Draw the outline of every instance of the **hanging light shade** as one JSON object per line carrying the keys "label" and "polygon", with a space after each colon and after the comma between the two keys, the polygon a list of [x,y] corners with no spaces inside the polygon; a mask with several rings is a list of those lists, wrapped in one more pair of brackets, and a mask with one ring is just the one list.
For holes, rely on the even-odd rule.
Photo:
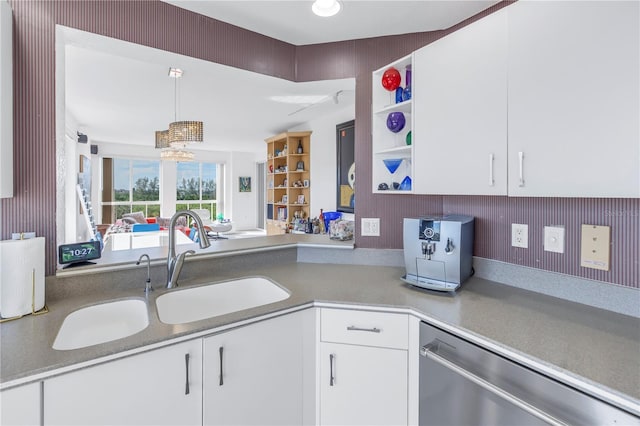
{"label": "hanging light shade", "polygon": [[170,123],[168,131],[169,135],[169,143],[172,148],[183,148],[190,143],[203,142],[203,122],[199,121],[175,121],[177,122]]}
{"label": "hanging light shade", "polygon": [[155,134],[155,148],[158,149],[162,149],[170,147],[169,142],[169,130],[164,130],[162,131],[156,131]]}
{"label": "hanging light shade", "polygon": [[181,162],[189,162],[194,160],[194,155],[192,152],[184,150],[168,148],[169,149],[164,149],[161,153],[161,160]]}

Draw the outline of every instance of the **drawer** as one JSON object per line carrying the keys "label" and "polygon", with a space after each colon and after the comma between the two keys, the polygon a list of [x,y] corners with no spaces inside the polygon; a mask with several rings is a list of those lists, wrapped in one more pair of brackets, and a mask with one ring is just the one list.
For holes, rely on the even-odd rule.
{"label": "drawer", "polygon": [[401,349],[408,349],[408,318],[406,314],[399,314],[337,309],[321,309],[321,341]]}

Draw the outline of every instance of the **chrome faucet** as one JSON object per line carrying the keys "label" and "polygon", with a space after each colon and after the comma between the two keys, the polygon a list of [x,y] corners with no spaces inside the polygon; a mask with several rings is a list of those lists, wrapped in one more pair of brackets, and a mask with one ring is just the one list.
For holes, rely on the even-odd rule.
{"label": "chrome faucet", "polygon": [[150,272],[150,257],[146,254],[142,254],[136,263],[136,265],[140,265],[142,259],[146,257],[147,263],[147,277],[145,283],[145,289],[144,291],[147,296],[149,295],[149,292],[154,291],[154,289],[151,285]]}
{"label": "chrome faucet", "polygon": [[210,243],[200,217],[194,212],[190,210],[179,210],[171,218],[169,226],[169,243],[167,263],[167,288],[172,288],[177,287],[177,283],[186,255],[196,253],[192,250],[188,250],[176,256],[175,243],[175,227],[178,217],[185,215],[191,217],[194,221],[196,226],[195,226],[199,236],[199,244],[201,249],[209,247]]}

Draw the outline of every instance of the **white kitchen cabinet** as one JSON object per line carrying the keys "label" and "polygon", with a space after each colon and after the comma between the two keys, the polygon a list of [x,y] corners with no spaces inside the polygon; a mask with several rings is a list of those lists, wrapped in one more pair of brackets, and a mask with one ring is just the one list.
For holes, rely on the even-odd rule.
{"label": "white kitchen cabinet", "polygon": [[44,425],[200,425],[202,421],[202,339],[197,339],[125,358],[46,380],[44,384]]}
{"label": "white kitchen cabinet", "polygon": [[414,55],[414,128],[416,141],[415,146],[415,192],[428,194],[507,195],[507,12],[503,9],[469,25],[416,51]]}
{"label": "white kitchen cabinet", "polygon": [[509,23],[508,42],[508,92],[509,196],[608,197],[640,197],[640,71],[639,66],[640,44],[639,3],[635,1],[521,1],[507,7]]}
{"label": "white kitchen cabinet", "polygon": [[408,345],[409,324],[407,315],[332,309],[322,309],[321,314],[321,339],[319,353],[319,424],[324,425],[396,425],[407,424],[409,416]]}
{"label": "white kitchen cabinet", "polygon": [[41,384],[38,382],[0,391],[0,425],[9,426],[19,426],[26,425],[35,426],[40,425],[41,419]]}
{"label": "white kitchen cabinet", "polygon": [[[204,339],[204,394],[203,413],[204,425],[298,425],[303,423],[303,344],[306,319],[314,320],[311,309],[260,322],[209,337]],[[311,371],[310,377],[316,375]]]}

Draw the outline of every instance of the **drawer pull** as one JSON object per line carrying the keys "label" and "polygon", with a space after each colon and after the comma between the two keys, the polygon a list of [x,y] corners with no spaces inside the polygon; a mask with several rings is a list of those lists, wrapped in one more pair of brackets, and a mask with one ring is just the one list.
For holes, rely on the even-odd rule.
{"label": "drawer pull", "polygon": [[223,378],[223,354],[224,350],[222,346],[220,347],[219,348],[219,362],[220,360],[219,369],[219,386],[223,386],[224,383]]}
{"label": "drawer pull", "polygon": [[349,331],[360,331],[367,332],[380,333],[381,331],[382,330],[375,327],[371,328],[361,328],[354,326],[348,326],[347,329]]}
{"label": "drawer pull", "polygon": [[185,365],[186,369],[185,373],[186,379],[185,391],[185,395],[187,395],[190,393],[189,380],[189,364],[190,356],[187,352],[187,354],[185,354]]}
{"label": "drawer pull", "polygon": [[334,354],[330,354],[329,358],[330,364],[330,386],[334,386],[335,379],[334,374],[334,364],[335,356]]}

